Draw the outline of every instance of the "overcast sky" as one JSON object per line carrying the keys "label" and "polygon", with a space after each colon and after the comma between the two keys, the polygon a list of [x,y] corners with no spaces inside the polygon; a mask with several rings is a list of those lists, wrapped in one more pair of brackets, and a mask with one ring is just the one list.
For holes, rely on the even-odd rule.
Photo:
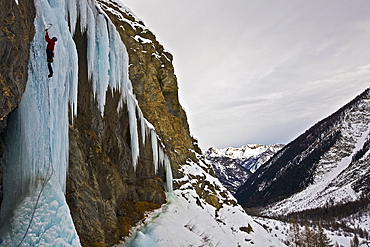
{"label": "overcast sky", "polygon": [[219,148],[228,147],[238,147],[251,143],[263,144],[284,143],[290,142],[318,121],[336,111],[370,86],[370,0],[364,0],[265,0],[120,0],[135,13],[156,36],[159,42],[173,54],[175,70],[178,80],[180,102],[186,110],[192,134],[197,138],[203,151],[212,146]]}

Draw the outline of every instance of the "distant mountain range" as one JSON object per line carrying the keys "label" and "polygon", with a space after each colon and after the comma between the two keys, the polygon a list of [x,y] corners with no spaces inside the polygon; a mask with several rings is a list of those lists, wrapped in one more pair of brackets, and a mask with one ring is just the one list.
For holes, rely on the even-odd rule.
{"label": "distant mountain range", "polygon": [[231,147],[220,149],[212,147],[207,150],[204,155],[208,163],[212,165],[216,175],[224,186],[231,192],[234,194],[237,190],[261,165],[267,161],[285,145],[281,144],[267,145],[249,144],[239,148],[235,148]]}
{"label": "distant mountain range", "polygon": [[[204,153],[207,163],[211,164],[217,177],[226,188],[232,192],[242,206],[251,214],[264,217],[255,219],[270,225],[270,231],[276,230],[275,236],[281,234],[279,225],[299,223],[302,229],[308,225],[313,228],[318,229],[324,227],[335,246],[370,246],[370,234],[369,230],[370,220],[370,87],[350,102],[328,117],[320,121],[287,145],[276,144],[272,146],[251,144],[239,148],[209,149]],[[287,233],[285,237],[281,235],[281,239],[292,240],[291,233]]]}

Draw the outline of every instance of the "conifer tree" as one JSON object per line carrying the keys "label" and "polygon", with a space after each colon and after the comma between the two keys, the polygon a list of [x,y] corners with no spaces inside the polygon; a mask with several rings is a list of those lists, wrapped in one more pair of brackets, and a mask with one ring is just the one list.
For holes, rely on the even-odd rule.
{"label": "conifer tree", "polygon": [[[310,228],[309,226],[305,225],[303,230],[302,231],[299,225],[296,221],[291,221],[290,232],[288,236],[288,240],[287,245],[297,247],[332,247],[334,246],[331,241],[329,237],[325,234],[324,230],[320,224],[317,229],[315,228]],[[353,242],[357,242],[354,240],[350,242],[352,243]],[[358,243],[358,238],[357,241]]]}
{"label": "conifer tree", "polygon": [[302,238],[301,234],[300,227],[296,220],[292,220],[291,223],[290,229],[289,230],[290,232],[288,236],[289,241],[291,244],[291,246],[297,246],[295,247],[302,246]]}
{"label": "conifer tree", "polygon": [[302,236],[302,240],[304,240],[300,242],[302,242],[302,246],[316,246],[316,235],[314,231],[309,227],[306,225],[305,224],[304,230]]}
{"label": "conifer tree", "polygon": [[317,247],[331,247],[333,246],[330,239],[324,232],[324,230],[321,225],[319,225],[317,234]]}
{"label": "conifer tree", "polygon": [[353,247],[358,247],[359,245],[359,240],[356,234],[355,234],[353,238],[350,242],[350,246]]}

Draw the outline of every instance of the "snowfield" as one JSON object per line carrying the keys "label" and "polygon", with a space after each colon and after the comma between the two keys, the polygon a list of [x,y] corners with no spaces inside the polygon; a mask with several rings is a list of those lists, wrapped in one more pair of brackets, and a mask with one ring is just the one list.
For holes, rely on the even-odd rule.
{"label": "snowfield", "polygon": [[[294,224],[266,218],[257,217],[253,217],[256,223],[257,223],[264,227],[269,234],[273,237],[277,238],[282,242],[286,243],[288,242],[292,242],[293,233],[292,229]],[[340,246],[348,247],[351,246],[351,242],[356,234],[346,232],[346,231],[342,230],[326,229],[324,227],[324,232],[327,237],[329,237],[332,245],[337,244]],[[370,217],[363,217],[360,221],[350,219],[357,227],[364,229],[369,229],[369,221]],[[364,238],[359,237],[359,243],[358,247],[366,247],[370,245],[370,241]],[[304,231],[304,226],[300,225],[299,228],[302,234]],[[351,227],[355,227],[352,224]]]}

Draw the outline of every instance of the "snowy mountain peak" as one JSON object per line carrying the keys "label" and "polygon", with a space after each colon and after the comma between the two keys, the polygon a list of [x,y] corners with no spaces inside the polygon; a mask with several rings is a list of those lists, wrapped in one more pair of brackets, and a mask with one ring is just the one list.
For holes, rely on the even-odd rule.
{"label": "snowy mountain peak", "polygon": [[222,157],[226,157],[234,159],[241,159],[246,158],[257,157],[266,152],[271,153],[269,152],[274,153],[281,149],[284,145],[284,144],[263,145],[261,144],[248,144],[238,148],[230,147],[219,149],[218,149],[214,147],[210,147],[205,153],[206,156],[211,157],[217,157],[215,156]]}
{"label": "snowy mountain peak", "polygon": [[228,190],[235,193],[239,186],[243,184],[249,176],[253,173],[264,163],[284,146],[283,144],[266,145],[256,144],[248,144],[238,148],[231,147],[220,149],[212,147],[207,150],[204,155],[208,163],[212,165],[216,175]]}

